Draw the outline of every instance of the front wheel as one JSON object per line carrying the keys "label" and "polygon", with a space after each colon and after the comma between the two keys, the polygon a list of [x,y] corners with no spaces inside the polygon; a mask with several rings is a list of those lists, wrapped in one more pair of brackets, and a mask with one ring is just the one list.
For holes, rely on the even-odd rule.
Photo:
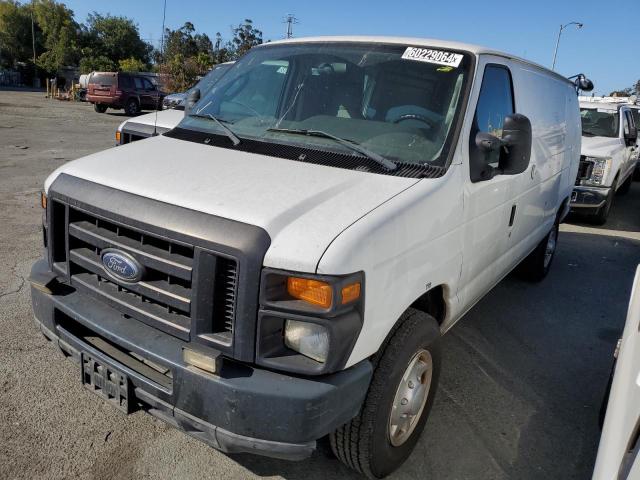
{"label": "front wheel", "polygon": [[620,187],[617,191],[616,194],[621,196],[625,195],[629,192],[633,179],[633,175],[629,175],[625,181]]}
{"label": "front wheel", "polygon": [[94,104],[94,110],[98,113],[105,113],[107,109],[107,106],[102,104],[96,104],[98,103]]}
{"label": "front wheel", "polygon": [[332,433],[330,439],[333,452],[344,464],[372,479],[382,478],[394,471],[405,461],[414,448],[425,425],[435,397],[441,363],[439,343],[440,333],[436,320],[427,314],[409,307],[400,320],[400,325],[374,361],[374,373],[364,404],[358,416]]}

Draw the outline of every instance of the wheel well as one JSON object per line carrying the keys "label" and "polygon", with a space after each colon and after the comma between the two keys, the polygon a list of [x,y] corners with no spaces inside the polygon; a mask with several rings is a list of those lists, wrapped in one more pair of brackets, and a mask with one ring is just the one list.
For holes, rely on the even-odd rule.
{"label": "wheel well", "polygon": [[445,318],[446,314],[446,303],[444,299],[444,287],[440,285],[430,289],[412,303],[411,307],[424,312],[435,318],[439,325],[441,325]]}

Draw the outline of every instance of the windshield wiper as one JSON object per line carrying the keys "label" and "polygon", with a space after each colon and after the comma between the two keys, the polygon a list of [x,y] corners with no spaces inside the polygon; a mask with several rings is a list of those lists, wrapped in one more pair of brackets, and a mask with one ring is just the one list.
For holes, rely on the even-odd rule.
{"label": "windshield wiper", "polygon": [[379,164],[384,168],[390,171],[393,171],[397,169],[397,165],[395,163],[379,154],[363,147],[358,143],[352,140],[342,138],[320,130],[297,129],[277,128],[270,128],[265,131],[267,132],[286,133],[331,139],[344,146],[363,155]]}
{"label": "windshield wiper", "polygon": [[240,145],[241,141],[232,130],[223,123],[224,121],[217,118],[211,114],[206,114],[194,113],[189,115],[190,117],[203,118],[213,120],[224,132],[232,142],[234,146]]}

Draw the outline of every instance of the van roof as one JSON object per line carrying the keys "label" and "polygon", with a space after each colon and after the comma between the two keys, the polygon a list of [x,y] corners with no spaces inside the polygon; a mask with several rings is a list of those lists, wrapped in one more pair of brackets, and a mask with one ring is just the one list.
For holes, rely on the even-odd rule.
{"label": "van roof", "polygon": [[333,42],[348,42],[371,43],[397,44],[404,45],[437,47],[446,49],[467,51],[475,55],[485,54],[498,56],[510,59],[536,67],[555,77],[573,85],[573,82],[565,77],[541,65],[526,59],[504,52],[477,45],[459,42],[427,38],[407,37],[377,36],[317,36],[315,37],[306,37],[280,40],[259,45],[264,46],[294,43]]}
{"label": "van roof", "polygon": [[614,112],[619,110],[622,106],[630,106],[623,103],[615,102],[592,102],[581,100],[579,102],[580,108],[592,109],[605,110]]}

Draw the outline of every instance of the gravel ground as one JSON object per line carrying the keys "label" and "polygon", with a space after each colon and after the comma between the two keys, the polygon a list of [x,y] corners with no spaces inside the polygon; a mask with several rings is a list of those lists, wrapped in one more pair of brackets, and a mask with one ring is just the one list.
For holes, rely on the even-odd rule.
{"label": "gravel ground", "polygon": [[[627,197],[617,197],[607,228],[596,228],[575,223],[562,225],[559,248],[550,277],[540,284],[530,285],[510,276],[498,285],[444,338],[444,371],[431,419],[412,457],[393,478],[484,479],[584,479],[590,477],[598,444],[598,412],[612,362],[612,351],[623,327],[634,270],[640,259],[640,184],[636,183]],[[118,113],[96,114],[89,105],[46,100],[41,93],[0,91],[0,332],[0,431],[0,478],[164,479],[241,478],[269,477],[290,479],[359,478],[332,458],[325,445],[307,462],[292,463],[247,455],[226,456],[140,412],[126,417],[80,387],[77,367],[64,359],[37,331],[32,320],[27,278],[31,264],[41,255],[39,192],[46,175],[64,162],[113,146],[115,128],[125,117]]]}

